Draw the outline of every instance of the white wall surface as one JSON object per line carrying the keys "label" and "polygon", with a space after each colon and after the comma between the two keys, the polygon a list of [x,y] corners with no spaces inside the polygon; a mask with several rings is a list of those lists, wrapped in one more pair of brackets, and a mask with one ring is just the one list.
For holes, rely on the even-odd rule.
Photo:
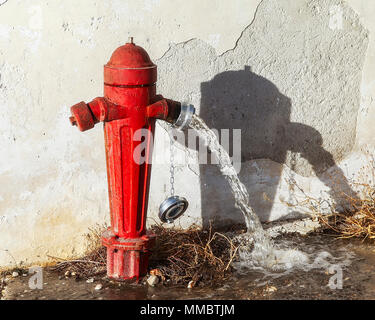
{"label": "white wall surface", "polygon": [[[278,121],[286,115],[281,112],[276,118],[278,124],[298,123],[306,129],[302,136],[321,138],[322,162],[312,158],[313,150],[303,153],[301,140],[294,146],[284,143],[282,156],[272,149],[262,149],[262,140],[242,147],[246,154],[240,175],[249,190],[252,204],[263,220],[275,220],[310,211],[300,204],[306,194],[332,200],[332,185],[327,181],[332,174],[358,181],[370,181],[367,176],[372,169],[372,154],[375,144],[372,120],[375,115],[375,22],[375,3],[363,0],[278,1],[274,0],[192,1],[145,0],[141,1],[122,0],[96,1],[0,0],[0,267],[51,261],[50,256],[63,257],[79,256],[85,249],[84,234],[94,225],[108,223],[109,216],[103,135],[101,124],[83,134],[69,124],[69,107],[79,101],[88,101],[103,94],[103,66],[116,48],[126,42],[130,35],[147,50],[159,71],[158,92],[169,98],[191,101],[208,122],[214,124],[208,104],[216,100],[219,112],[229,100],[218,91],[229,80],[253,84],[257,90],[269,89],[258,97],[260,105],[268,106],[265,98],[271,90],[276,98],[283,98],[288,109],[287,123]],[[181,165],[176,172],[176,192],[189,200],[190,206],[186,216],[178,223],[182,226],[215,218],[224,222],[242,221],[241,215],[233,206],[230,191],[213,166],[198,166],[194,161],[190,166]],[[149,208],[150,224],[156,219],[158,206],[169,193],[169,166],[154,164],[152,177]],[[250,117],[252,104],[242,101],[240,96],[249,93],[249,100],[255,101],[253,88],[239,87],[240,93],[233,92],[233,108],[223,115],[221,126],[228,122],[228,115],[238,116],[235,106],[245,115],[241,128],[251,128],[258,119]],[[163,128],[158,124],[155,142],[155,156],[165,152],[168,140]],[[291,176],[304,192],[289,185]],[[245,65],[250,65],[251,75],[243,72]],[[244,136],[243,141],[253,143],[250,136]],[[181,148],[178,154],[183,156],[187,151]],[[195,159],[195,151],[189,151],[189,156]]]}

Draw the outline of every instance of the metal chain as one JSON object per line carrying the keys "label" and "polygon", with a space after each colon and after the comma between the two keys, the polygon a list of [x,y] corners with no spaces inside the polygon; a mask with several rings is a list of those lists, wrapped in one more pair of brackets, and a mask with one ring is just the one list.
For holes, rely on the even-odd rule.
{"label": "metal chain", "polygon": [[171,188],[170,190],[171,196],[174,196],[175,191],[174,188],[174,177],[175,173],[174,158],[174,138],[173,131],[172,127],[169,128],[170,144],[170,184]]}

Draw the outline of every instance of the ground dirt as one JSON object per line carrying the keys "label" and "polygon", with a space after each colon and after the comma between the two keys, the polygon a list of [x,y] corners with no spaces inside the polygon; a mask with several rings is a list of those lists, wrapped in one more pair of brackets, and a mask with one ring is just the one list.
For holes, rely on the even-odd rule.
{"label": "ground dirt", "polygon": [[[201,283],[196,287],[189,289],[184,285],[175,285],[161,282],[154,287],[148,286],[143,278],[139,283],[131,282],[117,282],[107,279],[105,275],[95,276],[93,282],[77,278],[73,275],[64,276],[46,267],[43,271],[43,288],[31,290],[29,286],[30,275],[27,270],[19,270],[19,276],[12,277],[11,272],[3,275],[2,283],[2,300],[11,300],[82,299],[86,300],[97,299],[101,300],[142,299],[152,300],[163,299],[248,299],[252,300],[275,299],[375,299],[375,247],[372,243],[359,241],[355,239],[345,240],[336,239],[333,235],[316,233],[308,236],[292,235],[284,235],[275,239],[275,243],[284,241],[293,243],[295,247],[318,253],[322,251],[328,252],[336,257],[345,253],[350,255],[350,265],[343,268],[343,282],[342,289],[333,289],[328,286],[332,274],[326,269],[313,269],[309,271],[294,270],[288,274],[275,277],[260,272],[250,271],[240,274],[235,272],[226,280],[219,285],[211,286]],[[99,284],[103,287],[99,290],[95,289]]]}

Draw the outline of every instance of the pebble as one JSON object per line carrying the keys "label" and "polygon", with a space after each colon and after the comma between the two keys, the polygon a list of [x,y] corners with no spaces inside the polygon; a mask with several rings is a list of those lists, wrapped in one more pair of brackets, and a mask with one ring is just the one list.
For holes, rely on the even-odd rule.
{"label": "pebble", "polygon": [[95,286],[95,290],[99,291],[100,290],[101,290],[103,286],[101,285],[103,284],[98,284]]}
{"label": "pebble", "polygon": [[152,286],[152,287],[159,283],[159,279],[156,275],[152,275],[148,277],[147,281],[148,285]]}
{"label": "pebble", "polygon": [[90,278],[85,281],[88,283],[93,283],[94,282],[94,278]]}
{"label": "pebble", "polygon": [[15,271],[12,273],[12,277],[18,277],[19,275],[19,273]]}
{"label": "pebble", "polygon": [[267,288],[266,291],[266,292],[271,293],[277,291],[277,288],[273,286],[271,286]]}

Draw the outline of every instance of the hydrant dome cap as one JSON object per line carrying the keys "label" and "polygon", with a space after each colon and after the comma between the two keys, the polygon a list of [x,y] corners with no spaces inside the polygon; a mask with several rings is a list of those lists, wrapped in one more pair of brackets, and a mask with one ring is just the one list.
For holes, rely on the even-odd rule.
{"label": "hydrant dome cap", "polygon": [[132,43],[128,43],[122,46],[121,46],[114,51],[108,63],[104,67],[104,79],[105,85],[118,86],[136,86],[151,85],[156,83],[157,76],[156,65],[153,64],[147,52],[143,48]]}
{"label": "hydrant dome cap", "polygon": [[143,48],[132,43],[128,43],[122,46],[121,46],[114,51],[109,61],[106,66],[108,67],[123,68],[146,68],[156,66],[152,62],[147,52]]}

